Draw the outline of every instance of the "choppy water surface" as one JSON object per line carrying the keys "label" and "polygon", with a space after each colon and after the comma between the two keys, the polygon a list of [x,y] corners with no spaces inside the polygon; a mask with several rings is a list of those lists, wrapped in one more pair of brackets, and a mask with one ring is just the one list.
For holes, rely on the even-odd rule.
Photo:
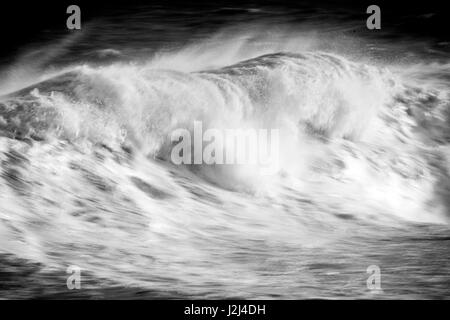
{"label": "choppy water surface", "polygon": [[[352,12],[330,15],[321,10],[285,11],[275,8],[255,7],[181,10],[169,13],[158,7],[144,7],[137,10],[122,10],[88,22],[82,31],[31,46],[0,72],[0,298],[81,298],[86,297],[145,298],[447,298],[450,292],[449,282],[450,108],[448,42],[423,38],[393,37],[385,32],[376,37],[360,31],[366,26]],[[196,119],[208,128],[275,128],[280,130],[280,172],[271,176],[261,176],[258,171],[238,166],[176,166],[170,162],[170,133],[178,127],[190,128]],[[69,291],[66,286],[66,268],[74,264],[82,269],[82,290]],[[368,265],[380,266],[383,291],[371,292],[366,285]]]}

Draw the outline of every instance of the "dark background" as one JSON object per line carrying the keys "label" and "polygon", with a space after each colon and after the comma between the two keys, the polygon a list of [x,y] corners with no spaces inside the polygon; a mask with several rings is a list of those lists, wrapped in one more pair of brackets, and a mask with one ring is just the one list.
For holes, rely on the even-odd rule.
{"label": "dark background", "polygon": [[[0,61],[5,63],[27,44],[45,41],[50,41],[54,38],[74,31],[67,30],[66,25],[67,14],[66,10],[69,5],[74,4],[81,6],[82,24],[106,16],[112,16],[116,11],[130,10],[128,11],[139,10],[139,5],[146,4],[165,11],[169,15],[173,12],[187,10],[194,13],[200,8],[250,7],[254,8],[263,6],[276,8],[280,7],[286,10],[302,8],[319,11],[323,8],[331,11],[350,10],[364,23],[367,18],[366,9],[371,4],[380,5],[382,17],[382,29],[395,33],[403,33],[411,36],[434,38],[444,41],[450,40],[448,21],[450,21],[445,1],[428,0],[424,1],[388,1],[370,0],[350,1],[346,0],[308,1],[269,1],[265,0],[255,1],[173,1],[157,1],[153,0],[143,1],[130,0],[126,1],[101,0],[97,1],[74,0],[48,1],[30,1],[8,0],[2,2],[0,6],[0,34],[1,38]],[[227,18],[234,14],[240,14],[237,10],[230,11],[222,10],[224,24]],[[420,16],[433,14],[430,18],[420,20]],[[204,14],[199,10],[199,15]]]}

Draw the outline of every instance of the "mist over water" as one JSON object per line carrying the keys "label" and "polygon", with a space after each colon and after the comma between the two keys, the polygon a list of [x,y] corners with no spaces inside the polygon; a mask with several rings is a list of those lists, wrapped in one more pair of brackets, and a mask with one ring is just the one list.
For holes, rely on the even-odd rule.
{"label": "mist over water", "polygon": [[[0,70],[0,262],[6,285],[0,288],[0,297],[33,297],[206,298],[376,298],[448,298],[449,290],[450,108],[448,41],[423,37],[395,37],[382,29],[377,37],[362,31],[366,22],[350,10],[330,15],[326,11],[300,8],[298,13],[274,7],[192,8],[169,13],[155,7],[121,11],[87,22],[79,32],[31,45]],[[180,166],[170,163],[171,134],[177,127],[192,130],[193,121],[202,121],[204,128],[278,129],[280,133],[280,170],[274,175],[261,175],[255,167],[210,165]],[[67,291],[66,268],[74,264],[83,271],[82,291]],[[372,292],[367,289],[367,266],[379,265],[382,275],[382,291]]]}

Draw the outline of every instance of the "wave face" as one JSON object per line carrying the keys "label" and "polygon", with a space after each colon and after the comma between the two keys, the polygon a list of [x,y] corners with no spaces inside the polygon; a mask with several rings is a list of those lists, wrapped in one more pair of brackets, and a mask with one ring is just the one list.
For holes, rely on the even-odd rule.
{"label": "wave face", "polygon": [[[283,37],[284,45],[256,33],[250,38],[234,33],[218,46],[207,41],[157,53],[146,60],[119,60],[103,65],[75,62],[59,68],[46,68],[40,73],[20,70],[21,80],[3,82],[0,103],[0,240],[4,266],[12,267],[9,255],[25,260],[33,274],[44,278],[73,264],[82,267],[87,295],[103,295],[106,287],[134,288],[147,296],[234,298],[374,297],[365,287],[368,265],[380,265],[387,279],[384,297],[433,297],[448,293],[448,288],[437,290],[430,279],[425,287],[415,288],[411,283],[425,270],[449,270],[447,242],[450,201],[449,61],[438,60],[392,63],[326,48],[317,35],[302,35],[302,45],[297,45],[289,33]],[[268,128],[280,130],[280,169],[275,175],[261,176],[256,169],[243,166],[177,166],[170,162],[171,134],[177,127],[192,130],[193,121],[202,121],[204,128]],[[446,271],[432,279],[447,284],[450,274]],[[410,269],[408,276],[394,272],[399,265]],[[100,55],[121,55],[119,50],[112,49]],[[20,290],[10,289],[8,295],[22,296]]]}

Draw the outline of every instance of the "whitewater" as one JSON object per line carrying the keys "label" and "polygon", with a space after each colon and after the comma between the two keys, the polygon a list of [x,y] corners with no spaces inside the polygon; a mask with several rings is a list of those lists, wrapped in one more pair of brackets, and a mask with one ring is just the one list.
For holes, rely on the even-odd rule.
{"label": "whitewater", "polygon": [[[442,56],[425,59],[388,59],[372,48],[370,41],[348,36],[333,40],[315,32],[280,31],[269,36],[258,26],[249,31],[226,30],[176,48],[164,48],[134,56],[123,47],[90,52],[92,60],[51,65],[51,61],[80,36],[71,35],[37,53],[28,52],[2,71],[0,85],[0,264],[9,276],[11,286],[0,291],[0,297],[50,297],[54,295],[105,297],[114,289],[114,297],[229,298],[434,298],[449,295],[450,145],[450,61]],[[260,175],[258,168],[241,165],[174,165],[170,158],[172,132],[178,128],[192,129],[194,121],[201,121],[204,128],[229,128],[278,129],[280,133],[280,168],[274,175]],[[82,291],[69,293],[66,288],[66,267],[79,266],[83,274]],[[379,265],[382,275],[382,289],[374,293],[366,288],[368,266]],[[391,43],[385,45],[391,53],[399,49]]]}

